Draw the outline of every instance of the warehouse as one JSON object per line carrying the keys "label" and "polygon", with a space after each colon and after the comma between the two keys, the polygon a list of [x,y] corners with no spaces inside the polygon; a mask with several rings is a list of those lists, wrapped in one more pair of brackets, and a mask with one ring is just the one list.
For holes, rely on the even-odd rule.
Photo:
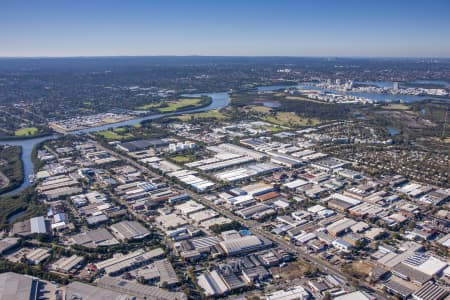
{"label": "warehouse", "polygon": [[171,177],[175,177],[178,180],[188,185],[192,188],[198,192],[203,192],[207,190],[215,185],[212,181],[206,180],[194,175],[192,175],[196,173],[195,171],[190,171],[182,169],[178,171],[167,174]]}
{"label": "warehouse", "polygon": [[187,221],[180,217],[175,214],[166,214],[168,215],[163,215],[156,217],[156,223],[160,225],[165,229],[177,228],[179,227],[187,224]]}
{"label": "warehouse", "polygon": [[38,216],[40,217],[35,217],[30,219],[30,223],[31,233],[44,234],[48,234],[47,225],[43,216]]}
{"label": "warehouse", "polygon": [[281,169],[281,167],[271,163],[259,163],[227,171],[214,174],[218,180],[229,182],[234,182],[242,180],[247,179],[253,176],[260,176],[271,173],[275,172]]}
{"label": "warehouse", "polygon": [[362,202],[358,200],[351,197],[336,193],[329,197],[328,206],[331,208],[337,209],[343,211],[345,211],[352,207],[353,207],[361,203]]}
{"label": "warehouse", "polygon": [[229,290],[226,284],[220,275],[216,270],[212,270],[214,271],[204,273],[197,277],[197,282],[204,292],[204,293],[207,297],[212,296],[217,296],[222,295],[228,292]]}
{"label": "warehouse", "polygon": [[188,168],[196,168],[203,171],[207,172],[212,171],[223,169],[251,162],[256,160],[252,158],[247,156],[242,156],[237,154],[227,153],[220,153],[211,158],[205,159],[185,164]]}
{"label": "warehouse", "polygon": [[[181,292],[171,292],[157,287],[151,286],[129,281],[121,280],[123,279],[109,277],[105,276],[98,280],[97,285],[100,287],[108,289],[124,294],[132,295],[140,299],[170,300],[188,300],[185,294]],[[130,296],[124,299],[132,299]],[[109,299],[108,297],[103,299]]]}
{"label": "warehouse", "polygon": [[374,296],[372,296],[365,292],[361,291],[354,291],[356,292],[351,292],[347,294],[336,297],[335,300],[376,300],[378,299]]}
{"label": "warehouse", "polygon": [[237,255],[246,253],[262,249],[266,245],[256,236],[250,235],[252,236],[245,236],[232,240],[228,240],[220,242],[220,245],[223,249],[228,255]]}
{"label": "warehouse", "polygon": [[214,225],[222,225],[229,224],[233,222],[232,220],[223,216],[220,216],[218,217],[204,221],[200,223],[200,226],[204,228],[209,228]]}
{"label": "warehouse", "polygon": [[114,246],[119,244],[118,240],[108,231],[103,228],[99,228],[101,229],[92,230],[75,235],[70,238],[72,242],[78,245],[89,248],[104,247]]}
{"label": "warehouse", "polygon": [[422,284],[429,280],[436,275],[440,275],[444,269],[448,266],[448,264],[432,256],[425,254],[419,253],[415,253],[404,260],[400,263],[394,266],[392,273],[405,280],[410,280],[415,283]]}
{"label": "warehouse", "polygon": [[172,265],[169,260],[165,259],[162,260],[158,260],[153,263],[153,264],[156,268],[158,271],[160,280],[160,285],[162,285],[162,283],[166,283],[169,287],[177,286],[180,282],[174,269]]}
{"label": "warehouse", "polygon": [[362,203],[357,205],[353,207],[348,210],[350,214],[355,216],[365,218],[363,217],[370,216],[376,216],[380,213],[383,212],[383,208],[381,206],[364,202]]}
{"label": "warehouse", "polygon": [[122,292],[117,292],[110,290],[87,284],[75,281],[67,285],[65,289],[66,297],[65,299],[71,299],[94,300],[100,299],[121,300],[125,300],[132,299],[132,296],[126,294]]}
{"label": "warehouse", "polygon": [[274,191],[274,189],[273,185],[264,183],[255,183],[257,184],[253,184],[245,186],[241,188],[247,195],[250,195],[254,197],[260,195],[270,192]]}
{"label": "warehouse", "polygon": [[256,266],[255,267],[245,268],[242,270],[242,274],[247,283],[252,284],[256,281],[261,281],[265,280],[271,276],[271,275],[264,266]]}
{"label": "warehouse", "polygon": [[435,283],[431,282],[427,282],[427,283],[423,285],[420,289],[413,293],[412,297],[416,300],[442,300],[446,298],[449,293],[448,289],[436,285]]}
{"label": "warehouse", "polygon": [[353,226],[357,223],[357,222],[352,219],[346,218],[345,217],[333,223],[326,227],[328,233],[336,237],[341,235],[347,232]]}
{"label": "warehouse", "polygon": [[51,256],[51,251],[50,249],[42,248],[37,248],[32,250],[25,255],[26,260],[30,263],[36,265],[38,265],[45,261],[45,260]]}
{"label": "warehouse", "polygon": [[352,248],[352,245],[349,243],[343,240],[339,239],[332,241],[332,245],[339,250],[345,252],[350,252]]}
{"label": "warehouse", "polygon": [[283,184],[282,187],[289,189],[295,189],[297,188],[305,185],[309,183],[308,182],[304,180],[300,179],[296,179],[296,180]]}
{"label": "warehouse", "polygon": [[170,141],[171,140],[165,139],[149,139],[145,140],[140,140],[132,141],[120,144],[117,147],[117,149],[127,152],[131,152],[140,151],[150,148],[156,148],[163,147],[169,145]]}
{"label": "warehouse", "polygon": [[175,206],[175,209],[181,213],[182,215],[187,217],[191,214],[198,212],[204,209],[205,207],[204,205],[197,202],[193,200],[190,200],[186,202]]}
{"label": "warehouse", "polygon": [[350,162],[340,159],[332,157],[328,157],[312,162],[311,165],[312,166],[319,169],[327,171],[332,171],[336,169],[345,167],[352,164]]}
{"label": "warehouse", "polygon": [[271,156],[271,162],[288,167],[289,168],[294,168],[303,165],[303,162],[295,157],[277,152],[269,151],[270,152],[266,152]]}
{"label": "warehouse", "polygon": [[218,216],[219,214],[213,210],[209,209],[205,210],[193,213],[188,218],[198,224],[205,221],[212,219]]}
{"label": "warehouse", "polygon": [[0,274],[0,300],[35,300],[40,299],[39,295],[39,291],[41,288],[41,284],[39,279],[30,276],[9,272]]}
{"label": "warehouse", "polygon": [[275,213],[275,210],[270,207],[270,206],[263,204],[258,204],[253,206],[236,211],[236,214],[240,216],[245,220],[252,219],[261,219],[262,217],[270,215]]}
{"label": "warehouse", "polygon": [[246,148],[232,144],[230,144],[225,143],[217,146],[214,146],[208,147],[208,150],[219,153],[231,153],[250,157],[256,160],[260,160],[266,157],[266,155],[260,152],[256,151]]}
{"label": "warehouse", "polygon": [[299,286],[292,287],[282,290],[277,291],[266,295],[266,300],[306,300],[310,299],[310,295],[309,293],[303,286],[299,285]]}
{"label": "warehouse", "polygon": [[211,248],[217,246],[220,242],[219,238],[215,236],[207,236],[209,237],[204,237],[193,239],[192,238],[189,242],[195,250],[196,250],[201,253],[208,252],[210,252]]}
{"label": "warehouse", "polygon": [[80,256],[74,255],[73,255],[69,257],[62,257],[51,265],[51,269],[55,271],[64,273],[68,273],[79,265],[84,261],[84,258]]}
{"label": "warehouse", "polygon": [[111,276],[116,276],[127,271],[135,269],[142,266],[151,263],[154,259],[160,258],[164,255],[164,251],[160,248],[155,249],[150,251],[146,251],[142,249],[135,251],[125,255],[123,254],[116,254],[113,258],[102,261],[96,264],[97,269],[100,271],[105,271],[105,273]]}
{"label": "warehouse", "polygon": [[136,221],[123,221],[118,223],[117,223],[110,226],[110,228],[112,232],[118,239],[122,241],[129,240],[133,240],[142,239],[146,237],[150,234],[148,230],[146,228]]}

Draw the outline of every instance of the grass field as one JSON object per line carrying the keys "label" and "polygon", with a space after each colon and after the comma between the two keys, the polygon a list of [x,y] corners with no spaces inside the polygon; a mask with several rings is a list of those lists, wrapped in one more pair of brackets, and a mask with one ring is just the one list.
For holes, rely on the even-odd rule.
{"label": "grass field", "polygon": [[199,106],[201,99],[197,98],[187,98],[183,99],[180,99],[176,101],[171,102],[167,102],[168,106],[158,108],[157,110],[162,113],[169,112],[177,111],[177,110],[190,106]]}
{"label": "grass field", "polygon": [[226,119],[226,116],[218,111],[219,110],[211,110],[209,111],[200,113],[190,114],[185,114],[177,117],[177,119],[184,121],[187,121],[191,119],[192,118],[197,119],[195,118],[202,119],[214,119],[221,120]]}
{"label": "grass field", "polygon": [[399,110],[408,110],[411,108],[408,105],[399,103],[393,103],[395,104],[391,104],[385,105],[381,107],[382,109]]}
{"label": "grass field", "polygon": [[176,111],[185,107],[192,106],[200,106],[201,99],[199,98],[182,98],[184,99],[173,100],[175,101],[164,102],[160,102],[152,103],[138,107],[138,109],[143,110],[155,110],[162,113],[171,112]]}
{"label": "grass field", "polygon": [[148,110],[156,108],[159,108],[162,104],[164,102],[154,102],[156,103],[152,103],[141,106],[136,109],[143,110]]}
{"label": "grass field", "polygon": [[272,108],[264,106],[258,106],[250,105],[252,106],[248,106],[244,107],[244,110],[255,112],[262,113],[267,113],[273,110],[272,109]]}
{"label": "grass field", "polygon": [[294,113],[290,112],[278,112],[274,115],[267,115],[262,118],[263,121],[266,121],[277,125],[290,127],[301,126],[314,126],[319,124],[322,122],[318,119],[314,118],[304,118],[299,116]]}
{"label": "grass field", "polygon": [[39,130],[35,127],[25,127],[27,128],[22,128],[15,131],[15,136],[26,136],[35,135],[38,131]]}
{"label": "grass field", "polygon": [[134,137],[133,136],[132,134],[120,134],[121,131],[124,132],[121,129],[118,133],[117,131],[118,129],[113,130],[115,131],[109,130],[107,130],[98,132],[99,135],[108,140],[121,140],[126,139]]}
{"label": "grass field", "polygon": [[283,130],[283,128],[274,126],[269,126],[271,127],[267,127],[266,130],[270,131],[268,132],[274,132],[272,133],[278,132]]}
{"label": "grass field", "polygon": [[318,103],[323,104],[332,104],[324,101],[322,101],[317,100],[306,98],[308,97],[292,96],[288,96],[284,98],[288,100],[289,100],[306,101]]}

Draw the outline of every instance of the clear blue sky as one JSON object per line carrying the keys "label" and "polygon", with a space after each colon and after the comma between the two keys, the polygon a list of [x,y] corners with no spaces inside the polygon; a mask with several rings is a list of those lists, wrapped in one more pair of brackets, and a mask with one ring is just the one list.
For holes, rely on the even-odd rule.
{"label": "clear blue sky", "polygon": [[0,0],[0,56],[99,56],[122,55],[193,55],[324,56],[441,56],[450,57],[450,0],[316,0],[312,1],[292,0],[160,0]]}

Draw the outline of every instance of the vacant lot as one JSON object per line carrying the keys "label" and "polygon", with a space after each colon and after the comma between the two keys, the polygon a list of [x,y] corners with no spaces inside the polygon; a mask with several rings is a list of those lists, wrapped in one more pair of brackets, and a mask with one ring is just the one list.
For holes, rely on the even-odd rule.
{"label": "vacant lot", "polygon": [[195,156],[189,155],[176,155],[178,156],[171,157],[171,160],[175,161],[174,162],[182,164],[190,162],[195,160]]}

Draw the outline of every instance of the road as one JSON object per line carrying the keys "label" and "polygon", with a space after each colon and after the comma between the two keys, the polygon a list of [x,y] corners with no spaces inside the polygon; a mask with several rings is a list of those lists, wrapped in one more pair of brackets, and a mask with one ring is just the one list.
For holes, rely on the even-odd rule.
{"label": "road", "polygon": [[[313,256],[281,237],[261,229],[256,221],[250,220],[245,220],[226,209],[217,205],[211,201],[205,199],[200,195],[190,190],[183,189],[185,193],[190,195],[193,199],[229,218],[242,224],[255,234],[262,236],[270,240],[274,243],[279,245],[283,249],[294,254],[308,264],[311,264],[316,267],[322,272],[326,274],[330,274],[336,276],[345,282],[349,282],[351,279],[357,282],[359,286],[369,290],[374,290],[378,299],[383,300],[387,300],[387,298],[381,293],[365,282],[357,278],[351,276],[343,272],[335,266],[323,260]],[[159,178],[162,177],[146,167],[140,164],[133,159],[103,146],[99,143],[97,141],[91,140],[98,148],[124,160],[144,173],[153,177]],[[133,212],[134,215],[141,220],[146,221],[137,213]],[[350,286],[353,286],[349,283]]]}

